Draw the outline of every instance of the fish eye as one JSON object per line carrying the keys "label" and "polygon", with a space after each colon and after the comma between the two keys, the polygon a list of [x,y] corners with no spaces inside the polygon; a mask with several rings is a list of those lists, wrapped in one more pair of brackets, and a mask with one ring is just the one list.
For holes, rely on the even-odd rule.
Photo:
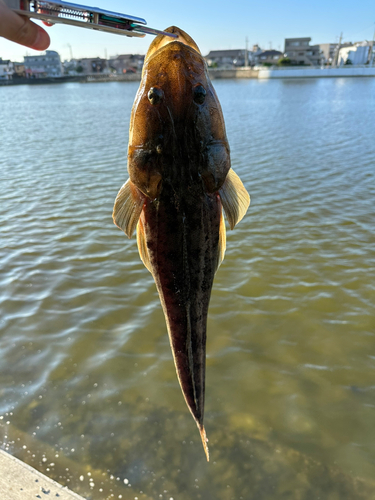
{"label": "fish eye", "polygon": [[162,99],[163,95],[163,91],[160,88],[156,87],[151,87],[148,93],[148,98],[151,104],[154,105],[158,104]]}
{"label": "fish eye", "polygon": [[194,89],[193,91],[194,95],[193,97],[195,102],[198,104],[203,104],[205,100],[206,95],[206,91],[204,87],[201,85],[197,85]]}

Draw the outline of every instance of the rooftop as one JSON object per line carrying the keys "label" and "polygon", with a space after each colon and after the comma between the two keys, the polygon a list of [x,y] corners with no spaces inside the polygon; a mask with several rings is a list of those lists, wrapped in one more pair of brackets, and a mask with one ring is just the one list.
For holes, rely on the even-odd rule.
{"label": "rooftop", "polygon": [[277,55],[283,55],[283,53],[279,51],[275,50],[266,50],[261,53],[260,56],[265,56],[269,57]]}
{"label": "rooftop", "polygon": [[227,57],[231,57],[235,58],[239,56],[240,55],[244,54],[244,49],[231,49],[227,50],[214,50],[210,51],[206,58],[214,58]]}

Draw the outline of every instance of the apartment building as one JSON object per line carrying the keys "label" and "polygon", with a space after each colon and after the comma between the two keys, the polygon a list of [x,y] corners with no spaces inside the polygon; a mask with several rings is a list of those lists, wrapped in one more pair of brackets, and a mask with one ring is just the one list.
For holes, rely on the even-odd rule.
{"label": "apartment building", "polygon": [[303,38],[291,38],[285,39],[284,55],[290,59],[292,65],[300,65],[317,66],[321,64],[321,58],[322,60],[321,51],[319,45],[310,45],[311,37],[305,37]]}
{"label": "apartment building", "polygon": [[45,77],[60,77],[63,73],[62,66],[59,54],[55,51],[50,50],[46,50],[44,54],[38,55],[29,56],[25,56],[24,59],[25,72],[27,76],[32,78]]}

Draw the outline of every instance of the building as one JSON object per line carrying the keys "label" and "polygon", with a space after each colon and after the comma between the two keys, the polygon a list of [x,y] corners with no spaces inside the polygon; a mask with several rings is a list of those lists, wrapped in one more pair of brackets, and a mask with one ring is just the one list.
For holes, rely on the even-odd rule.
{"label": "building", "polygon": [[337,48],[338,44],[336,43],[322,43],[324,44],[319,44],[319,47],[325,64],[331,64],[334,62],[335,56],[335,52]]}
{"label": "building", "polygon": [[337,65],[341,66],[345,64],[359,65],[363,65],[373,61],[373,56],[372,52],[373,44],[369,42],[358,42],[350,46],[344,47],[340,47],[338,57]]}
{"label": "building", "polygon": [[87,75],[98,74],[109,74],[109,67],[107,59],[103,59],[98,57],[94,58],[84,58],[76,60],[76,72]]}
{"label": "building", "polygon": [[[322,62],[323,64],[334,65],[337,57],[337,51],[339,47],[339,43],[322,43],[324,44],[319,44],[320,52],[321,50]],[[340,48],[344,47],[348,47],[353,45],[351,42],[341,43]]]}
{"label": "building", "polygon": [[26,76],[24,63],[15,62],[14,64],[13,62],[14,69],[13,78],[25,78]]}
{"label": "building", "polygon": [[62,66],[59,54],[56,51],[48,50],[43,54],[39,55],[27,56],[24,57],[25,72],[27,77],[32,78],[55,77],[61,77],[63,73]]}
{"label": "building", "polygon": [[14,69],[13,63],[9,60],[4,60],[0,58],[0,80],[11,80],[13,75]]}
{"label": "building", "polygon": [[320,65],[322,60],[321,51],[319,45],[310,45],[311,38],[308,37],[304,38],[293,38],[285,39],[284,55],[291,60],[291,65],[301,65],[316,66]]}
{"label": "building", "polygon": [[250,65],[250,66],[254,66],[254,65],[258,64],[258,57],[263,51],[259,46],[258,44],[254,44],[251,51],[250,50],[248,54]]}
{"label": "building", "polygon": [[283,53],[279,51],[275,50],[268,50],[261,52],[255,56],[255,64],[260,65],[273,65],[277,64],[279,60],[283,57]]}
{"label": "building", "polygon": [[65,60],[62,64],[63,66],[64,75],[75,76],[78,74],[77,69],[77,60],[73,59],[69,60]]}
{"label": "building", "polygon": [[231,68],[241,66],[245,66],[245,57],[246,49],[234,49],[232,50],[216,50],[210,51],[208,55],[204,57],[209,67]]}
{"label": "building", "polygon": [[132,54],[123,54],[125,55],[120,55],[110,58],[109,63],[109,69],[118,74],[123,74],[129,72],[136,72],[141,70],[143,66],[144,58],[145,56],[138,55]]}

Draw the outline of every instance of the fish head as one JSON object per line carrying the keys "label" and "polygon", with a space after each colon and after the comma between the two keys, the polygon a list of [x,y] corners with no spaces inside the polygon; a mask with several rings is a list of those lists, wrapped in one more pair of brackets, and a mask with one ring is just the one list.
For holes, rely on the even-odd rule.
{"label": "fish head", "polygon": [[144,194],[152,199],[158,198],[164,182],[168,182],[175,186],[180,185],[185,187],[190,182],[200,182],[208,192],[214,192],[221,188],[230,167],[229,149],[221,106],[210,80],[206,63],[193,39],[181,29],[171,26],[166,31],[176,34],[177,38],[160,35],[154,39],[146,55],[142,75],[142,80],[133,106],[130,124],[128,158],[128,168],[131,180]]}

